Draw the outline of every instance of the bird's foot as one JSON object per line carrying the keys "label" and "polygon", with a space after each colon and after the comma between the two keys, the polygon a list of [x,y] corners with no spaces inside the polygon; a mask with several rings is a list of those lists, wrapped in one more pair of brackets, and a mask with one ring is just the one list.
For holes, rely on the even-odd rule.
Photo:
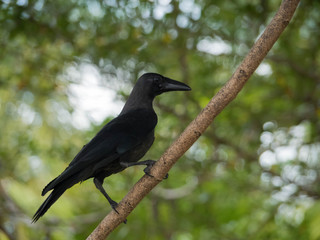
{"label": "bird's foot", "polygon": [[[150,174],[150,171],[152,167],[155,163],[157,161],[153,160],[148,160],[144,161],[147,166],[144,170],[145,174],[151,177],[155,177],[154,176]],[[166,176],[162,179],[167,179],[169,175],[167,173]]]}
{"label": "bird's foot", "polygon": [[116,208],[117,208],[118,204],[118,203],[112,200],[109,201],[109,202],[113,210],[118,214],[119,214],[119,213]]}
{"label": "bird's foot", "polygon": [[[155,160],[144,160],[146,161],[134,162],[120,162],[120,164],[121,166],[126,168],[129,167],[139,165],[144,165],[148,166],[144,169],[145,174],[151,177],[155,177],[150,174],[150,171],[152,167],[156,162]],[[168,178],[168,174],[165,174],[167,175],[163,178],[166,179]]]}
{"label": "bird's foot", "polygon": [[[116,208],[117,208],[118,204],[118,203],[112,200],[111,199],[110,204],[111,206],[114,211],[118,214],[119,214],[119,213]],[[127,219],[126,218],[123,222],[125,225],[127,223]]]}
{"label": "bird's foot", "polygon": [[151,177],[155,177],[150,174],[150,171],[152,167],[155,163],[157,161],[153,160],[147,160],[142,162],[144,162],[144,163],[147,167],[143,170],[145,173],[147,175]]}

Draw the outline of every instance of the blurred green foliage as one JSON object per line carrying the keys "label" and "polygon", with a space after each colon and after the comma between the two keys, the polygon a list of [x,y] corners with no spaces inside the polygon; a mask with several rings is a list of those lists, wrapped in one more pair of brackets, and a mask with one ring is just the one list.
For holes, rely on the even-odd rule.
{"label": "blurred green foliage", "polygon": [[[42,0],[1,0],[0,7],[0,119],[1,130],[0,153],[0,239],[85,239],[111,208],[90,180],[68,190],[38,223],[31,225],[31,217],[45,198],[40,196],[42,188],[62,171],[81,148],[111,117],[102,122],[92,121],[89,128],[82,128],[77,124],[75,112],[79,106],[71,101],[71,84],[81,84],[80,80],[69,74],[71,69],[79,72],[86,64],[98,70],[102,87],[117,86],[118,98],[124,102],[133,83],[143,72],[154,71],[189,84],[194,91],[187,93],[167,94],[158,98],[155,104],[159,118],[154,145],[145,158],[157,159],[166,148],[198,113],[227,80],[281,4],[279,0],[244,1],[170,0],[149,1],[99,0],[46,1]],[[301,2],[292,21],[260,67],[239,95],[215,120],[211,127],[171,170],[169,179],[160,184],[128,217],[128,224],[119,226],[111,235],[110,239],[172,239],[176,240],[207,239],[320,239],[319,225],[320,221],[319,189],[320,167],[320,69],[320,2],[307,0]],[[137,166],[105,180],[105,187],[113,198],[119,201],[144,172]],[[100,105],[107,110],[111,103],[104,102]]]}

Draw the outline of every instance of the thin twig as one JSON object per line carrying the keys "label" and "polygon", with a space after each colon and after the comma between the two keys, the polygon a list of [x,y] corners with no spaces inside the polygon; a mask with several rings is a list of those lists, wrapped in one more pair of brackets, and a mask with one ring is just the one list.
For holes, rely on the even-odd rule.
{"label": "thin twig", "polygon": [[292,17],[300,0],[284,0],[279,9],[264,32],[256,42],[250,51],[230,79],[212,99],[207,105],[178,138],[167,150],[155,164],[150,173],[153,177],[145,175],[139,180],[122,200],[119,204],[117,210],[119,214],[114,211],[110,212],[90,235],[86,240],[104,240],[120,223],[124,222],[126,218],[145,196],[161,181],[176,162],[193,144],[202,134],[215,118],[237,95],[272,47],[288,24]]}

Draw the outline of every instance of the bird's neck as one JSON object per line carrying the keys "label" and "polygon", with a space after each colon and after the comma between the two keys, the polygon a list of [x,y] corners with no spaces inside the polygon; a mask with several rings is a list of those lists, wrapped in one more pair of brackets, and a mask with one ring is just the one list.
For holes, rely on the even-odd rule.
{"label": "bird's neck", "polygon": [[145,95],[147,94],[142,94],[138,92],[134,92],[134,90],[130,95],[123,108],[120,114],[121,115],[134,110],[143,108],[146,109],[152,109],[153,111],[153,99],[155,98]]}

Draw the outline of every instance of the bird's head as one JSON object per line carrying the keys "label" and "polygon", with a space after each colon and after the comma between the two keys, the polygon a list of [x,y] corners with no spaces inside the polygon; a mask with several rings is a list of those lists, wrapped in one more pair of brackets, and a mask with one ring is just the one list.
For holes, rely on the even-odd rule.
{"label": "bird's head", "polygon": [[174,91],[190,91],[191,89],[189,86],[181,82],[168,78],[156,73],[144,73],[139,79],[137,83],[137,84],[141,84],[145,89],[146,92],[148,92],[149,96],[154,97],[161,94],[165,92]]}
{"label": "bird's head", "polygon": [[174,91],[189,91],[192,89],[188,85],[171,79],[155,73],[145,73],[139,78],[130,95],[127,101],[120,114],[121,115],[138,108],[152,108],[152,104],[153,100],[156,96],[161,94],[165,92]]}

